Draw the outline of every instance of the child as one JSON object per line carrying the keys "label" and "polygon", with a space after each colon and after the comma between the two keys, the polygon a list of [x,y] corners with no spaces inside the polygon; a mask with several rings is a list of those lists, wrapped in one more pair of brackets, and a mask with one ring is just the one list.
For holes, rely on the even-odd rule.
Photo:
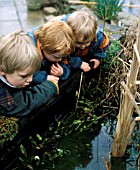
{"label": "child", "polygon": [[33,74],[39,70],[41,65],[41,61],[40,56],[30,37],[25,33],[21,30],[17,30],[17,31],[7,35],[0,38],[0,113],[1,115],[10,116],[24,116],[28,114],[32,111],[37,109],[40,106],[44,104],[48,101],[53,98],[53,95],[57,93],[57,89],[55,85],[55,84],[50,81],[45,81],[41,84],[35,86],[29,87],[33,77]]}
{"label": "child", "polygon": [[[34,75],[33,82],[35,84],[39,83],[47,79],[48,80],[52,80],[58,83],[60,77],[60,80],[66,80],[68,77],[70,73],[70,69],[68,65],[64,62],[64,58],[68,55],[74,50],[75,44],[75,40],[71,29],[65,22],[57,20],[58,21],[50,21],[40,27],[35,28],[33,31],[27,33],[30,35],[34,42],[41,56],[42,62],[41,68],[39,72],[38,73]],[[62,61],[63,58],[63,63]]]}
{"label": "child", "polygon": [[[96,18],[92,15],[91,11],[87,8],[83,8],[82,10],[78,11],[76,11],[71,14],[66,15],[62,20],[64,21],[72,28],[74,36],[76,40],[76,50],[70,55],[73,56],[69,58],[70,62],[70,66],[73,68],[80,68],[85,72],[86,72],[90,71],[92,67],[95,69],[100,65],[100,61],[101,59],[106,57],[106,50],[108,49],[109,45],[109,39],[107,35],[103,32],[101,28],[97,27],[97,22]],[[94,61],[94,66],[91,66],[91,65]]]}

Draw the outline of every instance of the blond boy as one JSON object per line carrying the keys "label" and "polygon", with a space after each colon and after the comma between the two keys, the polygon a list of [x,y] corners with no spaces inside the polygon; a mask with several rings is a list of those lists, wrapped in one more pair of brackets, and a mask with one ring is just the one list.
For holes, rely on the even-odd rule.
{"label": "blond boy", "polygon": [[17,30],[17,31],[2,37],[0,40],[0,114],[2,115],[13,116],[24,116],[28,114],[32,111],[37,109],[40,106],[44,104],[49,100],[52,99],[53,95],[57,93],[57,89],[55,85],[51,82],[46,80],[41,84],[37,86],[30,86],[31,81],[32,83],[33,74],[39,70],[41,65],[41,59],[39,54],[31,39],[25,32],[21,30]]}
{"label": "blond boy", "polygon": [[[96,69],[100,64],[101,59],[106,57],[106,50],[108,49],[109,45],[110,44],[109,39],[105,32],[99,27],[97,27],[97,20],[96,18],[88,8],[83,8],[83,9],[76,11],[71,14],[66,15],[62,20],[66,22],[71,28],[73,31],[74,36],[76,40],[76,47],[75,51],[70,55],[73,56],[69,58],[71,67],[74,68],[79,68],[86,72],[90,71],[92,68]],[[92,67],[92,63],[94,63],[93,65]]]}

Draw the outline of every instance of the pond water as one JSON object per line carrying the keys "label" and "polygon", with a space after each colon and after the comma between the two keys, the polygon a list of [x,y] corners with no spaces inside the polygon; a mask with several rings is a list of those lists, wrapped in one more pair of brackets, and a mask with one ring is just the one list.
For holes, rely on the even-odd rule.
{"label": "pond water", "polygon": [[140,16],[140,4],[140,0],[125,0],[124,4],[137,5],[139,6],[139,8],[123,7],[123,11],[134,14],[134,15],[139,16]]}
{"label": "pond water", "polygon": [[[92,125],[90,130],[86,131],[80,132],[80,130],[74,132],[67,136],[60,139],[58,148],[63,150],[66,153],[62,156],[55,160],[53,165],[53,167],[51,163],[48,168],[48,161],[47,163],[47,167],[44,168],[44,166],[39,168],[39,167],[35,168],[34,170],[66,170],[106,170],[105,165],[102,158],[104,158],[104,160],[108,161],[108,157],[111,150],[111,148],[113,140],[113,136],[115,129],[116,125],[116,121],[114,118],[110,117],[111,118],[106,118],[100,122]],[[126,157],[125,168],[122,169],[122,162],[119,162],[119,168],[118,166],[111,170],[139,170],[138,169],[137,161],[138,155],[138,150],[136,149],[136,145],[139,135],[134,134],[132,138],[134,139],[130,142],[130,143],[128,151],[126,155]],[[11,169],[3,169],[6,170],[20,170],[25,168],[21,168],[17,163],[13,166],[9,168]],[[29,167],[29,165],[27,169],[31,169]]]}
{"label": "pond water", "polygon": [[[105,123],[94,125],[94,132],[89,134],[87,133],[75,133],[69,136],[70,137],[63,138],[61,142],[60,143],[63,148],[70,150],[70,155],[68,155],[63,158],[57,162],[55,167],[54,170],[104,170],[106,169],[102,158],[103,156],[106,161],[108,161],[108,157],[110,152],[113,140],[113,136],[116,125],[116,121],[111,118],[112,119],[108,119],[106,123]],[[137,170],[137,162],[136,160],[138,156],[138,152],[135,146],[131,144],[129,147],[129,154],[127,157],[126,162],[126,166],[125,170]],[[117,170],[121,170],[123,169],[119,169]],[[134,142],[135,141],[131,142],[134,143]]]}

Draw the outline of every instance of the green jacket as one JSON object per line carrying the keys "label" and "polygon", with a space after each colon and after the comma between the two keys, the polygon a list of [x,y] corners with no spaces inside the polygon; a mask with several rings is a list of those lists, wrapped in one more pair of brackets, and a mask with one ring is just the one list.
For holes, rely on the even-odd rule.
{"label": "green jacket", "polygon": [[24,88],[20,89],[16,88],[13,88],[7,85],[0,80],[0,115],[11,116],[17,116],[17,117],[21,116],[25,116],[31,112],[34,111],[36,112],[36,109],[44,104],[45,104],[51,100],[52,98],[53,100],[54,95],[57,94],[57,89],[55,85],[51,81],[47,81],[47,80],[38,85]]}

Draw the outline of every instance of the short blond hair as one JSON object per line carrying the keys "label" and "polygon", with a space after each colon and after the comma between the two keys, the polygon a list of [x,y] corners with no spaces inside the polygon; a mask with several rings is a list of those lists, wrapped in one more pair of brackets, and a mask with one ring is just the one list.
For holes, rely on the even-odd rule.
{"label": "short blond hair", "polygon": [[67,23],[72,29],[74,36],[76,40],[85,41],[90,39],[94,39],[96,36],[97,24],[97,20],[95,16],[94,16],[90,10],[90,9],[85,7],[81,10],[76,11],[72,13],[69,17],[66,22],[67,22]]}
{"label": "short blond hair", "polygon": [[39,70],[41,66],[41,59],[37,49],[33,43],[33,42],[29,36],[22,30],[18,30],[10,34],[6,35],[1,38],[0,39],[0,70],[6,73],[10,74],[17,70],[17,71],[26,69],[27,67],[31,66],[32,68],[32,73],[30,74],[33,74]]}
{"label": "short blond hair", "polygon": [[52,20],[54,21],[49,21],[40,27],[40,29],[36,32],[35,36],[37,40],[38,38],[40,43],[43,50],[44,50],[49,54],[56,53],[60,53],[62,55],[67,55],[71,53],[74,50],[75,46],[75,39],[73,35],[72,29],[64,22],[59,20]]}

